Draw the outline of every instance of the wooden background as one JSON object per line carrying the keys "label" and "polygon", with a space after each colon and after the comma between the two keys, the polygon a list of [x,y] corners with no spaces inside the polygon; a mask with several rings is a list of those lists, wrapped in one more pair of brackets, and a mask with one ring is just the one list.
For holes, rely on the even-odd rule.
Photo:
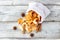
{"label": "wooden background", "polygon": [[[59,38],[60,38],[60,0],[0,0],[0,39],[2,39],[0,40],[5,39],[3,40],[8,39],[14,40],[12,39],[17,40],[15,39],[19,40],[17,39],[22,39],[25,40],[23,39],[29,40],[27,39],[33,40],[33,39],[37,40],[38,38],[38,40],[42,38],[56,38],[54,39]],[[51,13],[44,21],[42,24],[42,31],[38,33],[33,33],[35,34],[33,38],[30,37],[29,34],[23,34],[19,31],[21,30],[17,30],[15,31],[13,30],[13,26],[18,26],[17,21],[17,19],[21,17],[20,13],[21,15],[21,13],[26,11],[28,6],[28,3],[32,1],[42,2],[40,3],[42,3],[50,9]],[[8,17],[8,21],[7,19]],[[10,14],[10,15],[9,16],[9,14]],[[6,19],[5,20],[5,18],[6,18]]]}

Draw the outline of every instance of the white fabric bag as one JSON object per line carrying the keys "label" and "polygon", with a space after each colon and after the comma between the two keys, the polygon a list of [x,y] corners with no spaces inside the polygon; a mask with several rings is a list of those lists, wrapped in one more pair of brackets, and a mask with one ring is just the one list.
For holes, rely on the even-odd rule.
{"label": "white fabric bag", "polygon": [[42,18],[40,23],[44,22],[43,21],[50,13],[49,9],[41,3],[35,2],[31,2],[31,4],[30,2],[27,10],[26,13],[30,10],[32,10],[38,13],[38,16],[39,14]]}

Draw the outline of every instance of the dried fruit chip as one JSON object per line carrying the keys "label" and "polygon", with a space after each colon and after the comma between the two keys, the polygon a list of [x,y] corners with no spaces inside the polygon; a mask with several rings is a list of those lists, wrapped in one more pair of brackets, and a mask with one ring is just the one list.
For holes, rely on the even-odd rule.
{"label": "dried fruit chip", "polygon": [[19,19],[18,20],[18,24],[22,24],[23,23],[23,19],[21,18]]}

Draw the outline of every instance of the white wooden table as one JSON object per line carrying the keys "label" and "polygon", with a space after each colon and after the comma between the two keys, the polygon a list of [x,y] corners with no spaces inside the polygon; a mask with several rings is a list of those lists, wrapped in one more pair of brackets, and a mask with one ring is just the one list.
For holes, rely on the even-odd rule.
{"label": "white wooden table", "polygon": [[[15,40],[18,39],[16,40],[21,39],[25,40],[23,39],[29,40],[27,39],[31,40],[35,39],[35,40],[43,38],[56,38],[54,39],[59,38],[60,38],[60,0],[33,0],[34,1],[41,2],[42,3],[50,9],[51,13],[44,21],[42,24],[42,31],[38,33],[33,33],[35,34],[33,38],[30,37],[29,34],[23,34],[19,31],[21,30],[16,30],[15,32],[12,28],[14,27],[12,26],[18,26],[17,21],[17,19],[21,17],[20,13],[21,15],[21,13],[26,11],[28,6],[28,3],[32,1],[32,0],[0,0],[0,39],[2,39],[0,40],[5,39],[3,40],[8,39],[14,40],[13,39]],[[4,17],[5,19],[7,17],[9,17],[8,20],[4,21]],[[12,13],[16,15],[10,15],[8,16],[8,14],[12,14]]]}

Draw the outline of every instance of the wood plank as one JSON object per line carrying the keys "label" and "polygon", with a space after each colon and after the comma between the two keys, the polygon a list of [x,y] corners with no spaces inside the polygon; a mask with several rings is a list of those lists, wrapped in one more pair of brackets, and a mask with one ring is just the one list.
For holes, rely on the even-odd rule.
{"label": "wood plank", "polygon": [[[27,4],[32,1],[32,0],[0,0],[0,5],[23,5]],[[60,0],[52,0],[54,1],[50,0],[33,0],[34,1],[40,2],[44,4],[59,4],[60,6]]]}
{"label": "wood plank", "polygon": [[[31,32],[34,33],[34,38],[33,36],[34,39],[37,38],[35,39],[40,38],[60,38],[60,22],[43,22],[42,27],[42,31],[37,33],[35,32]],[[32,37],[28,36],[31,34],[25,33],[27,34],[22,34],[20,30],[19,29],[15,30],[12,29],[14,25],[15,26],[19,25],[15,22],[0,22],[0,38],[12,38],[10,39],[14,38],[21,39],[19,38],[23,39],[21,38],[26,38],[30,39]]]}
{"label": "wood plank", "polygon": [[[26,11],[28,7],[29,6],[0,6],[0,21],[17,21],[18,18],[21,18],[21,13]],[[60,6],[53,6],[49,5],[51,6],[45,5],[50,9],[51,13],[44,21],[60,21],[60,12],[59,9],[60,11]],[[14,18],[14,19],[13,20],[13,18]]]}

